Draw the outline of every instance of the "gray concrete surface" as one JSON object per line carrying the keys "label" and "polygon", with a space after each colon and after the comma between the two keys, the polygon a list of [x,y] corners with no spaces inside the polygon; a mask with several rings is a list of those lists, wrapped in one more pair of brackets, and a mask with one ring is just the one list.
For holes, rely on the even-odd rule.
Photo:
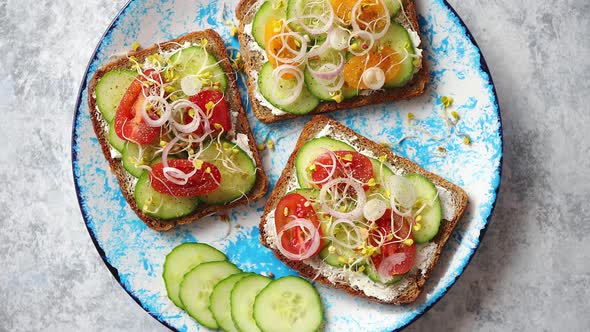
{"label": "gray concrete surface", "polygon": [[[555,331],[559,330],[580,331],[590,329],[590,209],[587,204],[590,196],[590,81],[590,1],[504,0],[466,1],[451,0],[452,4],[470,28],[486,56],[498,90],[504,123],[505,153],[502,186],[494,217],[481,247],[459,281],[439,303],[406,331]],[[76,202],[70,167],[70,129],[76,94],[86,64],[100,36],[125,0],[54,1],[0,0],[0,185],[0,331],[146,331],[165,330],[162,326],[142,310],[119,286],[102,263],[87,234]]]}

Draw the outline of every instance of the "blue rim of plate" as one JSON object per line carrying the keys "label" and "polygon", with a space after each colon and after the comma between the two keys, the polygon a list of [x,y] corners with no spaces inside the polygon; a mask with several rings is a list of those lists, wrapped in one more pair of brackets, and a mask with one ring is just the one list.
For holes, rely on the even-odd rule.
{"label": "blue rim of plate", "polygon": [[[79,184],[75,172],[75,164],[77,160],[77,153],[74,148],[77,140],[76,129],[80,107],[82,102],[82,94],[87,86],[87,77],[91,64],[96,60],[98,51],[105,37],[115,26],[118,20],[134,0],[128,0],[109,25],[101,37],[95,48],[86,68],[79,90],[74,112],[72,127],[71,152],[72,162],[72,172],[78,204],[87,230],[92,241],[102,260],[117,282],[138,305],[147,313],[162,324],[173,331],[179,331],[155,314],[150,312],[142,303],[121,281],[118,270],[108,262],[105,252],[99,244],[93,231],[89,226],[87,212],[82,204],[83,198],[81,197]],[[446,288],[437,293],[437,298],[431,303],[422,309],[418,314],[408,321],[401,327],[397,331],[403,330],[421,317],[436,304],[441,300],[462,275],[474,256],[481,243],[491,221],[496,205],[501,184],[501,180],[503,157],[503,128],[499,101],[495,85],[490,71],[484,56],[477,42],[467,26],[453,7],[449,4],[447,0],[443,0],[444,4],[453,13],[464,30],[466,35],[477,49],[480,56],[480,70],[487,74],[487,79],[492,88],[493,94],[496,104],[498,116],[500,145],[500,157],[498,169],[498,184],[495,190],[495,198],[489,215],[486,220],[485,226],[481,229],[479,237],[467,260],[459,269],[459,273]]]}

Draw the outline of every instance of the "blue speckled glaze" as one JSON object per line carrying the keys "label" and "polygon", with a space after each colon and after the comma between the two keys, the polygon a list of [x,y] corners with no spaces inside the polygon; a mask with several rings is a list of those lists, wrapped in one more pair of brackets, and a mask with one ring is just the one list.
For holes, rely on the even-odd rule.
{"label": "blue speckled glaze", "polygon": [[[495,201],[500,179],[502,144],[500,114],[492,80],[479,50],[463,23],[444,0],[417,0],[424,47],[431,75],[431,84],[424,96],[412,100],[332,113],[332,117],[375,141],[394,143],[394,152],[415,161],[428,170],[439,174],[464,188],[470,197],[470,204],[463,219],[453,233],[423,293],[414,304],[406,306],[389,306],[372,303],[323,286],[318,286],[325,308],[328,331],[388,331],[403,328],[416,319],[442,297],[461,274],[474,253],[487,226]],[[110,270],[124,288],[146,311],[170,328],[183,331],[199,330],[200,326],[168,300],[161,276],[164,257],[174,246],[187,241],[206,242],[226,252],[229,259],[245,271],[272,272],[278,277],[296,273],[275,259],[270,250],[260,246],[258,225],[264,201],[231,210],[229,226],[214,216],[166,233],[152,231],[134,215],[120,192],[116,179],[110,172],[92,128],[87,105],[87,83],[97,68],[108,62],[109,55],[129,49],[134,41],[147,45],[174,38],[191,31],[212,27],[220,33],[229,47],[239,48],[237,40],[229,36],[229,29],[221,22],[234,17],[235,1],[205,3],[192,0],[132,0],[123,10],[106,33],[89,65],[87,74],[82,85],[75,115],[72,142],[73,171],[81,209],[91,237]],[[262,153],[263,162],[272,186],[276,183],[294,146],[300,130],[309,117],[268,125],[261,123],[254,118],[250,109],[244,84],[240,78],[239,85],[254,134],[259,143],[267,136],[276,142],[276,149]],[[442,118],[440,96],[452,96],[454,100],[453,110],[460,114],[462,120],[452,132]],[[416,115],[417,127],[410,127],[406,121],[409,111]],[[457,133],[467,134],[473,143],[467,147]],[[444,157],[437,152],[442,145],[448,151]]]}

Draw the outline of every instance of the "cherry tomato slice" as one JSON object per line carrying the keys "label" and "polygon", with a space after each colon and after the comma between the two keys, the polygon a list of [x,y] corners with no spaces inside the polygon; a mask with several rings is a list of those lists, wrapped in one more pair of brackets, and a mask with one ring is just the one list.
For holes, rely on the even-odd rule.
{"label": "cherry tomato slice", "polygon": [[[204,162],[194,175],[191,176],[186,184],[182,185],[177,184],[170,181],[164,176],[163,170],[164,166],[162,161],[152,166],[152,170],[150,174],[151,185],[157,192],[173,196],[180,197],[200,196],[211,192],[218,188],[221,181],[221,175],[218,168],[214,165],[210,163]],[[192,162],[186,159],[168,160],[168,167],[173,167],[187,174],[192,172],[195,168]]]}
{"label": "cherry tomato slice", "polygon": [[[145,98],[143,92],[143,82],[148,80],[142,76],[138,76],[131,84],[125,93],[117,109],[114,121],[114,128],[118,137],[127,141],[132,141],[141,144],[148,144],[154,140],[158,135],[160,131],[160,127],[151,127],[146,123],[141,114],[141,107]],[[162,82],[160,75],[152,69],[147,69],[144,74],[157,81]]]}
{"label": "cherry tomato slice", "polygon": [[[333,168],[333,161],[329,152],[322,154],[314,160],[315,168],[311,173],[311,178],[320,186],[332,179],[347,177],[350,177],[367,184],[374,175],[372,164],[369,158],[355,151],[334,151],[336,158],[336,168],[333,175],[328,179],[328,176]],[[367,190],[369,186],[365,186],[365,190]]]}
{"label": "cherry tomato slice", "polygon": [[[407,245],[402,243],[389,243],[380,247],[382,252],[371,257],[371,258],[377,270],[385,259],[395,254],[402,253],[405,255],[402,261],[390,267],[388,272],[389,276],[401,275],[409,272],[414,262],[416,249],[416,244]],[[369,243],[375,247],[380,238],[380,234],[394,234],[403,239],[407,238],[413,240],[413,237],[409,221],[396,214],[393,214],[393,229],[392,231],[391,210],[388,209],[382,217],[376,221],[378,228],[369,233]],[[398,240],[394,237],[390,242]]]}
{"label": "cherry tomato slice", "polygon": [[[293,220],[293,216],[309,220],[315,227],[318,231],[321,239],[322,234],[320,222],[314,209],[307,198],[299,194],[292,193],[283,197],[279,202],[275,211],[275,228],[278,235],[288,223]],[[306,236],[300,227],[296,227],[284,232],[281,241],[283,248],[294,255],[298,255],[306,251],[311,244],[311,240],[305,241]],[[312,257],[318,254],[323,246],[323,241],[322,239],[316,252],[312,253]]]}
{"label": "cherry tomato slice", "polygon": [[[221,126],[226,133],[232,129],[231,119],[228,106],[223,94],[216,90],[205,90],[189,98],[189,100],[199,106],[205,113],[208,118],[211,129],[217,132],[222,129],[217,126]],[[196,131],[195,129],[195,134],[202,135],[203,131],[203,125],[202,123]],[[193,119],[189,114],[187,123]],[[213,107],[211,109],[211,104],[208,103],[213,103]]]}

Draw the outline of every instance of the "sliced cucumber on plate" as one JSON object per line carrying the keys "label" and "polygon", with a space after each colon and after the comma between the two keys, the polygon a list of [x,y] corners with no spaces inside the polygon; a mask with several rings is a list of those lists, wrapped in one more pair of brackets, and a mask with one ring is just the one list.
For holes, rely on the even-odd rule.
{"label": "sliced cucumber on plate", "polygon": [[292,276],[287,276],[274,281],[260,291],[255,300],[253,310],[253,318],[260,329],[265,332],[270,331],[287,331],[308,332],[317,331],[320,329],[323,319],[323,312],[319,295],[314,287],[307,280]]}
{"label": "sliced cucumber on plate", "polygon": [[278,84],[273,76],[273,66],[267,61],[262,67],[259,73],[258,80],[258,86],[262,96],[274,106],[286,112],[294,114],[307,114],[316,108],[319,104],[320,100],[311,94],[304,84],[300,94],[296,100],[289,104],[281,104],[281,100],[285,100],[290,96],[292,85],[295,80],[280,78]]}
{"label": "sliced cucumber on plate", "polygon": [[230,300],[230,295],[236,283],[245,277],[256,274],[250,273],[239,273],[230,276],[218,283],[214,288],[211,294],[209,308],[218,324],[221,329],[227,332],[239,332],[233,321],[231,314],[231,310],[227,310],[231,307]]}
{"label": "sliced cucumber on plate", "polygon": [[177,307],[184,308],[184,306],[180,300],[179,295],[180,284],[183,279],[185,274],[202,263],[214,261],[225,261],[226,257],[222,252],[208,245],[199,243],[184,243],[174,248],[165,258],[163,277],[167,290],[168,296]]}
{"label": "sliced cucumber on plate", "polygon": [[219,326],[213,315],[209,307],[210,296],[213,291],[215,285],[220,281],[232,275],[243,272],[234,265],[226,261],[217,261],[215,262],[209,262],[200,264],[185,275],[180,285],[179,297],[187,313],[203,326],[212,329],[218,329]]}
{"label": "sliced cucumber on plate", "polygon": [[261,290],[271,283],[272,279],[258,275],[253,275],[244,278],[237,282],[231,292],[231,316],[238,330],[242,332],[253,332],[260,331],[253,316],[254,305],[256,297]]}

